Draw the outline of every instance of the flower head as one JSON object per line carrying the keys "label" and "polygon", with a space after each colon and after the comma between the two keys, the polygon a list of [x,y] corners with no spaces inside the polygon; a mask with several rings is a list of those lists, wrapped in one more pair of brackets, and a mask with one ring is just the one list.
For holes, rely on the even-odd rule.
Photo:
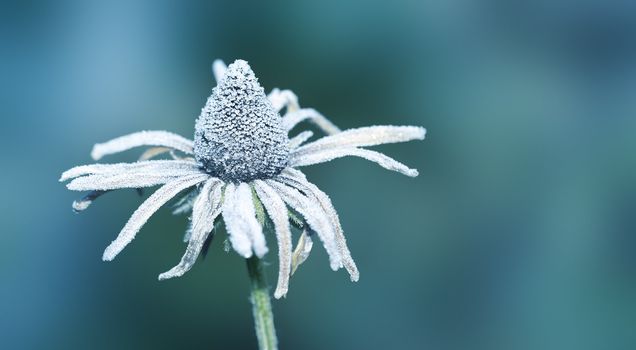
{"label": "flower head", "polygon": [[[290,91],[275,89],[267,96],[246,61],[238,60],[226,68],[220,60],[214,63],[217,84],[196,122],[193,141],[165,131],[144,131],[123,136],[95,146],[91,154],[96,161],[108,155],[143,146],[151,146],[135,163],[93,164],[75,167],[63,173],[59,181],[71,180],[67,187],[76,191],[91,191],[72,205],[76,211],[86,210],[96,198],[109,191],[122,188],[141,188],[162,185],[132,215],[118,236],[105,250],[103,260],[111,260],[126,247],[149,218],[161,207],[181,192],[189,191],[178,204],[175,212],[191,212],[191,225],[185,238],[188,244],[186,251],[178,265],[158,276],[160,280],[181,276],[191,268],[211,235],[216,221],[223,219],[233,249],[246,259],[254,255],[260,258],[269,252],[263,228],[267,216],[278,244],[279,274],[274,297],[279,298],[287,293],[290,276],[309,255],[316,235],[328,253],[331,269],[346,268],[354,282],[358,280],[359,273],[348,248],[338,216],[328,196],[309,181],[297,168],[346,156],[358,156],[374,162],[385,168],[415,177],[418,172],[389,157],[362,147],[421,139],[425,137],[425,129],[411,126],[373,126],[342,131],[314,109],[299,108],[297,97]],[[304,131],[291,138],[287,135],[296,125],[308,119],[328,135],[307,143],[313,135],[311,131]],[[291,224],[302,230],[293,249]],[[172,159],[152,159],[167,152]],[[284,109],[286,113],[281,117],[278,113]]]}

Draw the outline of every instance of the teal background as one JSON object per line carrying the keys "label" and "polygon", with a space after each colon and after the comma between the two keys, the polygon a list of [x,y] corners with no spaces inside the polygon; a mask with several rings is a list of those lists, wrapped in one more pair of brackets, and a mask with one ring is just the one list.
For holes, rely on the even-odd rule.
{"label": "teal background", "polygon": [[[332,197],[362,276],[358,283],[350,283],[345,271],[332,272],[320,245],[292,279],[288,298],[273,302],[281,349],[635,349],[636,341],[636,6],[631,1],[441,1],[321,2],[36,1],[0,3],[1,204],[0,265],[0,347],[6,349],[255,349],[245,264],[237,254],[222,252],[222,239],[215,239],[208,257],[182,278],[158,283],[156,276],[178,262],[185,247],[181,240],[188,219],[160,210],[114,263],[101,262],[101,254],[142,200],[131,190],[106,195],[80,216],[71,212],[71,202],[80,196],[56,181],[63,170],[87,162],[92,144],[141,129],[163,129],[191,137],[195,119],[214,85],[209,66],[215,58],[248,60],[267,91],[275,87],[294,89],[302,105],[318,109],[343,128],[380,124],[416,124],[428,128],[427,140],[376,148],[421,171],[414,180],[351,157],[304,169],[309,178]],[[141,152],[137,149],[105,161],[133,161]],[[276,254],[269,254],[271,282],[275,280]]]}

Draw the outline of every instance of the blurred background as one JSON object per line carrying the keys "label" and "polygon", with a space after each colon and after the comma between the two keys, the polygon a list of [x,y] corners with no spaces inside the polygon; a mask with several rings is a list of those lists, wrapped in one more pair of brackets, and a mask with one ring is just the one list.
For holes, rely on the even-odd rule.
{"label": "blurred background", "polygon": [[[83,194],[68,191],[57,180],[64,169],[89,162],[92,144],[142,129],[168,130],[191,138],[195,119],[215,83],[210,68],[213,59],[247,59],[267,91],[275,87],[294,89],[303,106],[317,108],[342,128],[379,124],[416,124],[428,128],[427,140],[377,148],[420,171],[419,178],[408,178],[353,157],[305,168],[309,178],[333,198],[362,276],[358,283],[350,283],[345,271],[331,272],[323,249],[318,246],[293,278],[288,298],[273,302],[281,349],[635,349],[636,337],[636,3],[632,1],[584,1],[416,0],[412,1],[362,2],[123,1],[4,1],[0,6],[0,145],[3,152],[0,251],[0,337],[4,349],[255,349],[245,264],[237,254],[222,251],[223,236],[215,238],[209,255],[182,278],[158,283],[157,275],[177,264],[186,246],[180,241],[188,220],[160,210],[114,263],[101,262],[101,254],[143,199],[131,190],[107,194],[81,215],[73,214],[70,203]],[[140,149],[104,161],[135,161]],[[268,255],[270,280],[275,282],[276,254]]]}

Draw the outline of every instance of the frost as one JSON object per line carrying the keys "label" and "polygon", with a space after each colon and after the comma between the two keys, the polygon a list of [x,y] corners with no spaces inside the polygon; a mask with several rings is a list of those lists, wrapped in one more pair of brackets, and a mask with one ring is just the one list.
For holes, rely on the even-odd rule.
{"label": "frost", "polygon": [[243,182],[261,178],[270,178],[278,174],[287,164],[289,154],[287,134],[281,125],[281,119],[270,103],[247,62],[238,59],[229,66],[217,86],[213,90],[196,123],[194,149],[196,160],[207,172],[226,181]]}
{"label": "frost", "polygon": [[259,258],[264,256],[267,252],[265,240],[261,227],[257,220],[252,198],[251,188],[246,183],[242,183],[237,186],[231,183],[226,186],[223,208],[223,217],[233,248],[243,257],[248,258],[252,256],[252,250]]}
{"label": "frost", "polygon": [[315,124],[317,126],[324,132],[329,135],[340,133],[340,129],[321,114],[315,110],[310,108],[305,108],[299,110],[287,113],[283,118],[282,123],[284,128],[288,131],[292,130],[296,125],[303,121],[308,120]]}
{"label": "frost", "polygon": [[180,151],[189,154],[193,154],[193,141],[187,139],[176,134],[165,131],[141,131],[116,138],[101,144],[96,144],[91,152],[91,156],[94,160],[98,160],[107,155],[118,153],[140,146],[157,146],[166,147]]}
{"label": "frost", "polygon": [[209,176],[198,174],[200,175],[186,176],[168,183],[157,190],[135,211],[117,237],[106,249],[103,255],[103,260],[110,261],[134,239],[136,234],[152,215],[163,205],[181,191],[185,189],[193,186],[205,180]]}
{"label": "frost", "polygon": [[213,178],[206,181],[194,203],[193,208],[191,234],[186,251],[179,264],[168,271],[159,275],[159,280],[162,280],[181,276],[185,273],[190,270],[199,255],[204,244],[210,233],[214,227],[214,221],[220,212],[221,188],[221,181]]}
{"label": "frost", "polygon": [[98,164],[83,165],[72,168],[64,172],[59,180],[61,182],[84,175],[113,174],[129,173],[133,172],[142,173],[160,173],[168,171],[201,172],[194,161],[190,160],[146,160],[132,163]]}
{"label": "frost", "polygon": [[297,148],[306,141],[313,136],[313,132],[309,131],[304,131],[299,134],[291,139],[289,143],[289,147],[291,151]]}
{"label": "frost", "polygon": [[317,202],[305,196],[295,189],[285,184],[272,180],[266,180],[267,184],[274,188],[285,202],[304,217],[307,223],[317,234],[321,240],[328,254],[330,261],[330,266],[334,271],[342,267],[341,257],[339,252],[332,227],[324,211]]}
{"label": "frost", "polygon": [[255,189],[261,201],[274,225],[278,245],[279,265],[278,283],[273,297],[278,298],[286,295],[290,278],[292,246],[291,237],[291,232],[288,219],[288,211],[286,205],[274,189],[261,180],[255,180],[254,185]]}
{"label": "frost", "polygon": [[287,107],[287,111],[288,113],[299,109],[298,99],[296,95],[290,90],[281,90],[277,88],[274,88],[267,97],[270,101],[274,109],[279,113],[283,108]]}
{"label": "frost", "polygon": [[412,169],[401,163],[381,153],[370,150],[355,148],[337,148],[301,155],[294,155],[290,161],[290,166],[304,166],[322,163],[346,156],[355,156],[363,158],[376,163],[387,170],[396,171],[411,177],[416,177],[418,173],[417,169]]}
{"label": "frost", "polygon": [[350,275],[352,281],[359,281],[359,272],[346,243],[346,239],[337,213],[329,197],[315,185],[307,181],[303,173],[295,169],[288,168],[280,176],[281,180],[306,194],[314,197],[324,210],[332,224],[335,234],[335,238],[346,269]]}
{"label": "frost", "polygon": [[295,155],[308,154],[328,150],[345,148],[375,146],[383,144],[405,142],[418,139],[424,139],[426,130],[424,128],[411,126],[371,126],[346,130],[334,135],[324,137],[303,146],[294,151]]}
{"label": "frost", "polygon": [[294,274],[297,269],[309,256],[313,246],[313,242],[306,228],[301,234],[292,255],[292,261],[291,274]]}
{"label": "frost", "polygon": [[73,202],[72,207],[75,212],[78,213],[87,209],[92,203],[95,200],[108,191],[104,191],[98,190],[100,191],[92,191],[80,199]]}

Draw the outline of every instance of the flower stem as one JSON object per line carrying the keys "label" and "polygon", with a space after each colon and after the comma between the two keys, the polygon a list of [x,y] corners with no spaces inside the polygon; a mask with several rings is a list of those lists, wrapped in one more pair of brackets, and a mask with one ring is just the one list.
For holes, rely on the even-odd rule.
{"label": "flower stem", "polygon": [[277,339],[273,319],[273,315],[270,300],[269,292],[262,262],[259,258],[254,256],[246,260],[251,283],[251,299],[253,310],[253,315],[255,323],[255,329],[260,350],[277,350]]}

